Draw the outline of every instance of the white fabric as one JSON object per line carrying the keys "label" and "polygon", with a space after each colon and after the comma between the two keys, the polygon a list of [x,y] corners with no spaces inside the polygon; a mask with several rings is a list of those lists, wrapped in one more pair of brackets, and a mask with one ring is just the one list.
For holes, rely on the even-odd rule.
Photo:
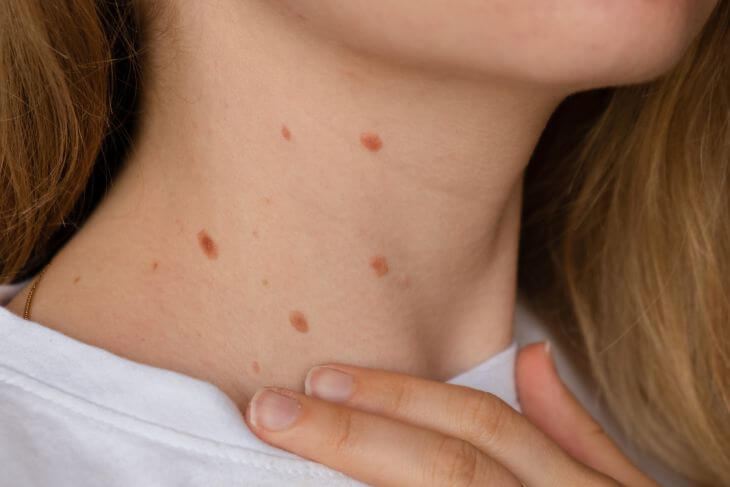
{"label": "white fabric", "polygon": [[[213,385],[182,374],[129,361],[99,348],[87,345],[36,323],[21,319],[0,306],[0,486],[194,486],[226,486],[323,485],[350,486],[362,484],[338,472],[264,443],[249,430],[236,406],[222,391]],[[517,409],[513,375],[517,346],[513,344],[497,355],[449,381],[495,393]]]}
{"label": "white fabric", "polygon": [[[221,390],[209,383],[178,373],[130,361],[99,348],[87,345],[36,323],[20,319],[0,305],[0,486],[289,486],[353,486],[362,484],[334,470],[264,443],[249,430],[236,406]],[[519,411],[513,374],[518,343],[513,343],[508,349],[447,381],[495,393]],[[534,317],[518,307],[516,334],[518,340],[536,329]],[[0,286],[0,304],[7,302],[22,286]],[[558,355],[560,373],[566,365]]]}

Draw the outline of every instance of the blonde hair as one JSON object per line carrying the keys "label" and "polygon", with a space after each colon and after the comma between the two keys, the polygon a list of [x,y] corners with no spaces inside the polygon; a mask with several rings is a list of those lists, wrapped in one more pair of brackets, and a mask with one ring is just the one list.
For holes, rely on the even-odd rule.
{"label": "blonde hair", "polygon": [[[715,485],[730,485],[730,192],[730,67],[727,48],[730,44],[730,3],[721,1],[705,29],[672,72],[651,83],[573,96],[557,111],[527,173],[521,254],[521,284],[546,318],[559,326],[567,340],[583,353],[609,407],[630,437],[697,482]],[[598,107],[590,112],[578,111],[588,106]]]}
{"label": "blonde hair", "polygon": [[[730,484],[730,300],[730,133],[728,123],[730,85],[727,47],[730,43],[730,2],[721,1],[698,39],[671,72],[650,83],[573,95],[554,114],[529,166],[526,178],[520,265],[520,285],[548,322],[558,325],[586,362],[615,416],[631,438],[698,483]],[[133,126],[135,101],[140,87],[140,27],[143,16],[135,0],[79,0],[72,2],[48,2],[44,0],[8,0],[0,15],[0,283],[20,279],[38,270],[92,210],[124,155]]]}

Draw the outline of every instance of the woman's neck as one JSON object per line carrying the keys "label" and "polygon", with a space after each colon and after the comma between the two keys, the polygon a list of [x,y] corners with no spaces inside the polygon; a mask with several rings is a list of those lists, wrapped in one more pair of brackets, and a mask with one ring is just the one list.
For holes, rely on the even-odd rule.
{"label": "woman's neck", "polygon": [[[140,128],[131,157],[109,194],[82,229],[56,257],[35,298],[32,318],[71,336],[142,362],[177,370],[215,383],[241,404],[263,383],[299,388],[308,366],[333,361],[392,369],[439,379],[450,377],[498,352],[511,341],[519,226],[522,173],[546,120],[560,99],[557,94],[494,79],[466,79],[414,67],[396,66],[335,44],[310,30],[309,21],[274,10],[265,2],[232,2],[225,8],[205,2],[181,2],[173,33],[154,42]],[[10,306],[17,311],[21,295]]]}

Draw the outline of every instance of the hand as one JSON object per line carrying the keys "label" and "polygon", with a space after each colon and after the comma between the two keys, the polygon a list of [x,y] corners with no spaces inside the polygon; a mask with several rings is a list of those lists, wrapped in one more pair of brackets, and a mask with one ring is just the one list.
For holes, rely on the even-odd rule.
{"label": "hand", "polygon": [[562,384],[544,346],[538,343],[520,351],[517,367],[518,390],[525,416],[521,415],[495,396],[469,388],[386,371],[336,364],[310,369],[305,384],[305,394],[278,388],[268,388],[258,391],[246,409],[245,418],[253,432],[264,441],[340,471],[364,483],[381,486],[431,486],[524,485],[532,487],[578,485],[614,486],[622,484],[639,487],[656,485],[633,466]]}

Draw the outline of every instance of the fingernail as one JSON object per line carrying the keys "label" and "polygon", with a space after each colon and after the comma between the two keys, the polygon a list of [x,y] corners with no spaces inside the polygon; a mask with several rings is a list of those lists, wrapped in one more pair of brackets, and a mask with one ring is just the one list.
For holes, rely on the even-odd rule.
{"label": "fingernail", "polygon": [[552,345],[550,341],[546,340],[544,343],[544,351],[548,358],[551,366],[557,373],[557,368],[555,362],[555,360],[553,354],[553,349]]}
{"label": "fingernail", "polygon": [[544,350],[547,356],[548,355],[552,360],[552,357],[551,342],[547,340],[544,343]]}
{"label": "fingernail", "polygon": [[305,381],[305,394],[323,399],[328,401],[339,402],[347,400],[352,395],[353,389],[353,377],[347,373],[324,366],[315,366],[308,371]]}
{"label": "fingernail", "polygon": [[264,388],[257,391],[251,400],[250,411],[250,419],[253,425],[270,431],[280,431],[286,429],[292,424],[299,414],[302,405],[295,399],[269,389]]}

